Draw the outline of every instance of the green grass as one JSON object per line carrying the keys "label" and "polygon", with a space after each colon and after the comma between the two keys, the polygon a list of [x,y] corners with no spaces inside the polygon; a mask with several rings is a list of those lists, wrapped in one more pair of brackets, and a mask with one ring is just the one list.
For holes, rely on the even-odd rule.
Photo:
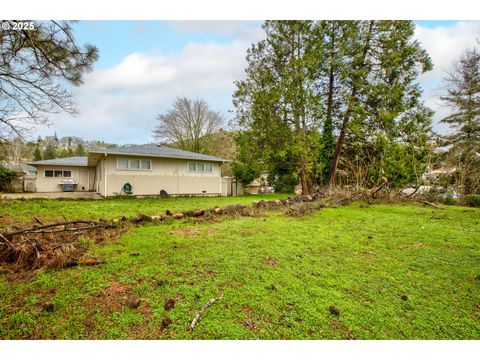
{"label": "green grass", "polygon": [[148,198],[109,198],[101,200],[74,200],[66,199],[60,200],[54,199],[6,200],[0,201],[0,225],[2,218],[13,219],[17,222],[31,222],[33,215],[47,220],[56,219],[63,219],[62,214],[71,219],[83,218],[94,219],[103,218],[112,219],[124,216],[129,217],[134,217],[141,213],[151,215],[164,214],[167,209],[173,212],[201,208],[210,208],[234,203],[248,205],[253,201],[262,199],[267,200],[279,199],[288,196],[284,194],[260,194],[256,195],[247,195],[235,197],[192,197]]}
{"label": "green grass", "polygon": [[[347,207],[327,209],[299,218],[288,217],[281,212],[270,213],[264,217],[229,219],[213,223],[195,223],[191,220],[146,225],[133,228],[117,242],[92,248],[107,262],[102,266],[43,271],[28,282],[12,284],[0,276],[0,338],[123,339],[393,339],[480,339],[480,209],[453,207],[439,210],[419,205],[371,205],[354,203]],[[219,295],[222,290],[224,297],[206,309],[192,334],[187,329],[196,312],[211,298]],[[121,286],[142,300],[140,308],[131,309],[123,305],[125,292],[110,291]],[[109,215],[121,214],[123,199],[104,203]],[[151,202],[126,200],[134,212]],[[78,211],[92,214],[91,202],[78,202]],[[39,304],[53,302],[56,308],[51,314],[41,311]],[[163,307],[165,299],[177,298],[176,306],[167,312]],[[166,316],[174,322],[160,334],[160,324]],[[335,306],[341,311],[339,316],[330,315],[329,306]],[[212,205],[215,199],[202,199]],[[158,208],[152,199],[152,209]],[[129,256],[137,251],[140,256]]]}

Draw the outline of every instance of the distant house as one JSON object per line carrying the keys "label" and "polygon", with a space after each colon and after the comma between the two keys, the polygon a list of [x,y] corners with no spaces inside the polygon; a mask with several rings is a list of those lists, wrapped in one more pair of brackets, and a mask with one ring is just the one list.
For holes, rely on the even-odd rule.
{"label": "distant house", "polygon": [[436,181],[440,176],[445,175],[450,175],[456,172],[456,168],[452,167],[441,167],[436,169],[432,169],[430,166],[422,176],[423,180],[428,181]]}
{"label": "distant house", "polygon": [[221,158],[177,149],[162,145],[148,144],[144,145],[122,147],[110,149],[90,151],[86,157],[71,157],[37,161],[28,163],[37,168],[37,177],[36,184],[37,192],[58,192],[64,190],[64,184],[73,185],[74,191],[91,191],[96,192],[104,197],[126,194],[139,195],[159,195],[162,190],[168,194],[177,195],[220,195],[222,191],[220,165],[228,160]]}

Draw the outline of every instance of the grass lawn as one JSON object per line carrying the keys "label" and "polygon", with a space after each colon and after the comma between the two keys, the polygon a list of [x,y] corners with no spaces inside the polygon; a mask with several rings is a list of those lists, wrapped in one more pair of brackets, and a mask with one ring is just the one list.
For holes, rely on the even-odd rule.
{"label": "grass lawn", "polygon": [[253,201],[262,199],[267,200],[281,199],[289,195],[282,194],[259,194],[257,195],[247,195],[235,197],[198,197],[142,198],[109,198],[102,200],[80,200],[62,199],[6,200],[0,201],[0,224],[31,222],[33,215],[48,220],[56,219],[63,220],[62,214],[71,219],[81,218],[98,220],[99,218],[112,219],[124,216],[129,217],[134,217],[141,213],[151,215],[165,214],[165,210],[177,211],[192,210],[198,208],[209,208],[231,204],[237,204],[250,205]]}
{"label": "grass lawn", "polygon": [[[43,271],[28,282],[12,283],[0,274],[0,339],[36,338],[51,339],[424,339],[480,339],[480,210],[460,207],[437,209],[420,205],[395,204],[371,205],[354,203],[346,207],[325,209],[299,218],[289,217],[281,211],[271,212],[263,217],[228,219],[222,221],[196,223],[191,219],[133,227],[118,241],[90,248],[107,261],[103,266]],[[110,218],[141,212],[151,214],[165,209],[178,210],[221,205],[227,202],[250,203],[252,196],[237,199],[221,198],[153,200],[59,201],[51,200],[2,203],[1,213],[22,221],[30,220],[32,215],[58,217],[57,210],[69,217],[75,215]],[[224,291],[224,297],[205,310],[192,334],[187,331],[188,326],[199,309],[210,299]],[[140,307],[133,309],[124,305],[129,293],[141,299]],[[54,312],[43,312],[39,304],[54,303]],[[175,307],[167,311],[163,305],[167,299],[176,299]],[[161,322],[168,317],[173,322],[161,332]],[[338,316],[330,314],[329,306],[334,306],[341,312]]]}

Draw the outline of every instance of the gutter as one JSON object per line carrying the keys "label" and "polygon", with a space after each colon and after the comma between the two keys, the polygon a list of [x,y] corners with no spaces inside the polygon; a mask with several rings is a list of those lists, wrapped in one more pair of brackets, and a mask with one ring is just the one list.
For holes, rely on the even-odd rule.
{"label": "gutter", "polygon": [[[99,154],[104,154],[105,156],[108,154],[116,156],[126,156],[147,157],[157,158],[174,159],[180,159],[196,161],[202,161],[223,162],[221,163],[230,162],[234,162],[231,160],[218,158],[216,159],[201,159],[188,157],[170,156],[165,156],[148,154],[130,153],[106,153],[102,151],[91,151],[88,153]],[[204,155],[207,156],[211,156],[209,155]]]}

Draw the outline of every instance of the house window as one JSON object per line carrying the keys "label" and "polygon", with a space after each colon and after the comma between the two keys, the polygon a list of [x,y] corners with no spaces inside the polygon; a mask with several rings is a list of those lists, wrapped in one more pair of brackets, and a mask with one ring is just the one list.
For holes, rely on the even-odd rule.
{"label": "house window", "polygon": [[138,170],[147,171],[152,169],[152,165],[151,160],[129,159],[124,159],[121,158],[117,159],[117,170]]}
{"label": "house window", "polygon": [[72,177],[72,173],[71,171],[63,170],[45,170],[44,175],[46,177],[57,177],[55,178],[61,177],[70,178]]}
{"label": "house window", "polygon": [[140,165],[141,165],[141,169],[144,170],[151,170],[151,161],[149,160],[141,160]]}
{"label": "house window", "polygon": [[129,169],[136,170],[140,169],[140,161],[138,160],[129,160]]}
{"label": "house window", "polygon": [[117,162],[117,169],[125,170],[128,169],[128,160],[126,159],[118,159]]}
{"label": "house window", "polygon": [[188,172],[194,172],[207,173],[211,173],[213,168],[212,164],[210,163],[188,163]]}

